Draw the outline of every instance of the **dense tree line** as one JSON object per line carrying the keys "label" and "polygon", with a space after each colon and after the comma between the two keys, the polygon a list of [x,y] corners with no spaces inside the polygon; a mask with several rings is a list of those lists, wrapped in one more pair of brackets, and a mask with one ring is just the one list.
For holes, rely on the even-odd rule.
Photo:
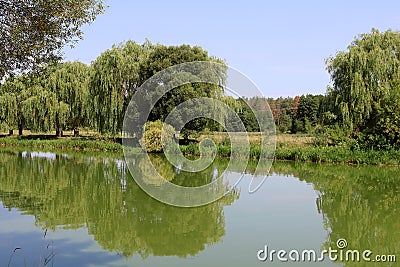
{"label": "dense tree line", "polygon": [[49,68],[43,71],[40,75],[36,74],[27,74],[20,76],[7,78],[1,87],[0,104],[1,108],[0,113],[0,119],[3,129],[8,128],[9,130],[18,129],[21,136],[23,129],[29,129],[35,131],[45,131],[56,130],[58,134],[65,129],[72,129],[77,131],[79,127],[87,126],[90,111],[87,104],[89,98],[87,87],[89,67],[82,63],[78,62],[67,62],[59,65],[55,68]]}
{"label": "dense tree line", "polygon": [[[383,33],[372,29],[372,33],[359,35],[347,49],[326,60],[328,71],[331,75],[332,82],[325,95],[303,95],[294,97],[264,98],[257,97],[236,99],[224,93],[225,73],[221,74],[221,83],[217,85],[201,84],[186,84],[169,91],[156,103],[149,116],[150,121],[163,120],[176,106],[190,99],[200,97],[209,97],[218,99],[231,107],[238,114],[248,131],[260,131],[259,125],[253,112],[270,108],[278,131],[284,133],[312,133],[327,137],[331,144],[349,143],[352,148],[368,148],[387,149],[400,146],[400,34],[389,30]],[[187,45],[175,46],[167,46],[146,41],[143,45],[129,41],[105,51],[88,66],[79,62],[67,62],[47,67],[40,72],[6,77],[1,84],[0,93],[0,122],[3,129],[18,129],[21,135],[23,129],[38,131],[56,130],[59,135],[65,129],[73,130],[77,136],[79,128],[86,127],[104,134],[109,133],[116,135],[121,132],[124,114],[131,98],[142,84],[156,73],[171,66],[184,62],[201,61],[224,63],[222,60],[208,55],[208,52],[200,47],[192,47]],[[191,134],[205,130],[218,131],[224,130],[214,120],[200,118],[188,123],[181,132],[186,138]],[[142,96],[144,100],[156,97],[157,92],[145,92]],[[171,78],[171,82],[178,82],[182,77]]]}
{"label": "dense tree line", "polygon": [[293,97],[265,98],[256,97],[248,98],[242,98],[238,100],[241,107],[239,113],[238,113],[244,123],[248,131],[259,131],[256,117],[254,115],[253,111],[259,109],[259,105],[268,105],[274,118],[277,131],[281,133],[311,133],[314,127],[323,123],[323,118],[320,114],[323,107],[325,96],[323,95],[314,95],[309,94]]}
{"label": "dense tree line", "polygon": [[[124,114],[130,100],[140,86],[148,79],[161,70],[180,63],[195,61],[210,61],[224,63],[219,59],[208,55],[208,52],[200,47],[191,47],[187,45],[175,46],[166,46],[146,41],[143,45],[132,41],[127,41],[103,52],[89,66],[80,62],[66,62],[55,65],[50,65],[39,72],[33,72],[16,76],[10,76],[3,80],[0,90],[0,123],[3,130],[9,130],[18,129],[20,136],[24,129],[45,132],[55,130],[57,135],[61,136],[63,130],[74,130],[74,135],[79,135],[79,128],[89,128],[103,134],[109,133],[115,135],[121,132]],[[269,103],[273,113],[278,130],[282,132],[307,132],[306,126],[317,124],[316,115],[308,118],[308,114],[317,114],[316,107],[320,105],[314,97],[310,95],[293,98],[263,99],[254,98],[250,99],[243,98],[235,99],[224,94],[223,85],[217,86],[198,84],[190,84],[175,89],[165,94],[152,110],[149,117],[150,121],[163,120],[179,104],[192,98],[201,97],[208,97],[217,98],[234,109],[238,114],[248,131],[259,131],[259,126],[253,112]],[[187,124],[182,132],[186,138],[190,135],[205,129],[213,131],[224,130],[215,121],[206,119],[198,119]],[[152,98],[151,91],[146,97]]]}
{"label": "dense tree line", "polygon": [[[124,114],[130,99],[142,83],[159,71],[177,64],[194,61],[210,61],[223,63],[223,61],[208,55],[208,52],[197,46],[193,47],[186,45],[168,47],[160,44],[153,44],[148,41],[141,45],[131,41],[117,45],[105,51],[89,66],[80,62],[66,62],[44,68],[40,72],[7,77],[1,85],[0,92],[0,121],[2,129],[18,129],[20,135],[24,129],[36,131],[48,131],[55,130],[57,134],[61,135],[63,130],[74,130],[75,135],[79,134],[79,128],[88,127],[103,134],[108,133],[115,135],[121,132]],[[180,103],[192,98],[203,96],[216,98],[223,97],[223,86],[217,86],[198,84],[181,86],[166,94],[156,105],[152,111],[149,119],[153,121],[165,118],[170,111]],[[209,124],[209,122],[195,124],[187,129],[200,130]],[[146,92],[145,97],[152,98],[152,92]]]}

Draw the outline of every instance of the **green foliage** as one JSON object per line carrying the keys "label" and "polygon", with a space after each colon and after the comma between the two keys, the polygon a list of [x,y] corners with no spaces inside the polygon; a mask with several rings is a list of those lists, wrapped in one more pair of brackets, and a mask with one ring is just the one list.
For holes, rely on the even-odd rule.
{"label": "green foliage", "polygon": [[67,62],[60,64],[54,68],[48,68],[48,74],[41,76],[41,82],[47,90],[52,92],[57,96],[58,106],[56,112],[56,128],[61,129],[72,129],[76,130],[80,127],[88,126],[88,109],[89,105],[88,84],[89,68],[86,64],[76,61],[74,62]]}
{"label": "green foliage", "polygon": [[[305,161],[324,163],[341,163],[362,164],[379,165],[383,164],[400,165],[400,151],[395,149],[387,150],[364,150],[357,148],[358,144],[353,141],[349,141],[344,137],[338,137],[338,140],[343,139],[347,141],[335,146],[320,146],[322,145],[312,146],[298,147],[285,143],[278,143],[275,153],[275,159],[280,160]],[[0,138],[0,145],[14,147],[18,146],[51,149],[55,149],[89,151],[107,151],[122,152],[122,146],[110,140],[65,139],[44,140],[34,139]],[[234,159],[239,159],[243,158],[245,147],[239,147],[232,151],[229,141],[216,144],[217,152],[217,157],[230,157]],[[181,145],[180,149],[184,156],[200,156],[199,144],[195,143],[191,143],[188,145]],[[251,142],[249,154],[251,159],[259,159],[261,151],[259,144]],[[212,156],[214,151],[205,149],[205,156]],[[160,141],[160,131],[156,142]],[[155,123],[150,121],[150,125]],[[326,140],[322,142],[326,145]]]}
{"label": "green foliage", "polygon": [[299,104],[296,111],[293,116],[292,126],[291,131],[294,133],[300,132],[307,133],[311,133],[312,129],[320,120],[320,107],[323,100],[325,96],[319,95],[314,95],[308,94],[306,95],[302,95],[299,100]]}
{"label": "green foliage", "polygon": [[[232,150],[230,142],[223,142],[216,145],[216,155],[223,158],[227,157],[231,157],[233,159],[243,159],[247,152],[248,147],[236,147]],[[186,156],[200,156],[199,144],[195,143],[191,143],[188,145],[182,145],[180,146],[182,154]],[[257,143],[250,143],[249,158],[252,159],[259,159],[261,155],[261,146]],[[214,151],[210,149],[209,151],[205,150],[204,156],[212,156]]]}
{"label": "green foliage", "polygon": [[356,144],[358,143],[356,139],[351,138],[351,131],[340,126],[336,122],[336,124],[328,126],[323,126],[319,125],[315,128],[313,133],[315,138],[313,142],[315,146],[329,146],[327,145],[335,146],[346,147],[354,150]]}
{"label": "green foliage", "polygon": [[47,107],[34,106],[33,103],[37,101],[39,96],[35,98],[35,94],[41,94],[43,90],[40,84],[38,84],[34,76],[26,74],[16,77],[7,77],[1,87],[1,93],[0,100],[4,106],[2,109],[1,120],[2,123],[7,125],[11,128],[18,127],[21,131],[26,125],[29,120],[31,123],[35,120],[32,116],[35,112],[33,109],[37,109],[36,110],[36,114],[40,113],[39,109]]}
{"label": "green foliage", "polygon": [[92,100],[92,112],[91,117],[95,124],[98,128],[99,132],[104,133],[110,131],[115,134],[121,127],[125,92],[124,83],[124,76],[122,72],[123,56],[120,48],[114,46],[113,48],[102,53],[92,64],[91,68],[89,89]]}
{"label": "green foliage", "polygon": [[328,89],[327,102],[324,109],[331,112],[336,116],[336,120],[342,127],[351,129],[353,136],[361,141],[366,148],[379,148],[400,147],[399,123],[400,101],[400,34],[389,30],[382,33],[377,30],[373,29],[371,33],[361,35],[353,41],[346,51],[339,52],[335,56],[327,60],[327,67],[333,82],[333,87]]}
{"label": "green foliage", "polygon": [[[15,77],[7,77],[1,86],[0,99],[0,123],[2,128],[12,129],[18,127],[21,134],[23,129],[27,129],[35,131],[48,131],[77,130],[81,127],[89,127],[97,130],[102,134],[116,135],[121,131],[125,111],[131,98],[144,81],[158,71],[175,64],[199,60],[223,62],[213,57],[209,57],[207,52],[199,47],[191,47],[187,45],[166,47],[160,44],[154,46],[148,41],[141,45],[129,40],[128,42],[116,45],[102,53],[89,67],[79,62],[68,62],[46,67],[39,73],[26,74]],[[150,115],[150,120],[163,119],[174,108],[179,104],[189,99],[201,96],[219,98],[223,93],[222,85],[188,84],[177,88],[167,94],[157,103]],[[188,132],[187,136],[198,132],[206,127],[216,129],[214,121],[200,118],[190,122],[186,125],[182,133]],[[170,82],[178,84],[182,77],[178,75],[173,75]],[[144,97],[151,98],[158,92],[149,90]],[[216,73],[204,71],[199,75],[217,75]],[[217,76],[223,81],[223,69]],[[222,116],[221,112],[215,112]]]}
{"label": "green foliage", "polygon": [[38,131],[48,131],[52,129],[54,125],[56,113],[59,107],[56,95],[49,91],[44,90],[40,85],[35,85],[29,88],[30,92],[30,96],[22,102],[21,113],[24,119],[25,123],[30,129]]}
{"label": "green foliage", "polygon": [[7,74],[11,74],[19,71],[28,71],[61,59],[62,49],[66,44],[74,45],[84,35],[80,28],[84,24],[92,22],[98,14],[102,13],[104,9],[103,0],[74,0],[66,1],[62,0],[44,1],[38,1],[28,0],[24,1],[16,0],[0,0],[0,46],[2,49],[0,56],[0,80]]}
{"label": "green foliage", "polygon": [[192,47],[188,45],[172,46],[167,46],[160,44],[156,44],[158,45],[153,46],[151,50],[146,59],[142,62],[139,73],[140,74],[141,82],[142,83],[151,77],[156,73],[162,70],[177,64],[188,62],[199,61],[212,61],[223,62],[215,58],[209,56],[207,51],[198,46]]}
{"label": "green foliage", "polygon": [[4,123],[4,128],[8,128],[11,129],[16,126],[17,126],[18,117],[18,113],[16,111],[18,110],[17,99],[16,95],[13,93],[9,93],[7,94],[2,94],[0,97],[0,122]]}
{"label": "green foliage", "polygon": [[67,62],[54,67],[48,67],[40,74],[26,74],[16,77],[8,77],[5,81],[1,89],[0,100],[2,107],[0,111],[0,121],[11,129],[17,127],[21,130],[25,128],[35,131],[50,131],[54,129],[60,130],[67,129],[75,129],[87,125],[87,116],[86,107],[88,102],[87,83],[88,68],[85,64],[78,62]]}
{"label": "green foliage", "polygon": [[3,138],[2,138],[1,137],[0,142],[1,146],[5,146],[18,147],[16,146],[34,148],[50,149],[50,150],[54,149],[86,151],[105,151],[122,152],[122,145],[118,143],[113,142],[109,140],[96,140],[74,139],[52,139],[48,140],[32,139]]}
{"label": "green foliage", "polygon": [[293,126],[293,117],[295,116],[298,106],[298,101],[299,97],[297,96],[296,98],[288,97],[280,97],[276,99],[269,98],[268,101],[270,107],[274,118],[277,129],[280,133],[285,133],[292,130]]}
{"label": "green foliage", "polygon": [[307,94],[309,95],[296,96],[295,98],[289,97],[280,97],[275,99],[271,98],[266,98],[254,97],[247,99],[248,98],[243,98],[236,100],[241,104],[241,108],[239,109],[238,114],[245,126],[247,131],[254,132],[260,131],[257,120],[252,110],[256,111],[266,109],[268,108],[263,106],[265,105],[265,99],[268,104],[274,118],[275,124],[280,133],[284,133],[289,131],[293,133],[301,132],[303,133],[310,132],[316,125],[322,121],[320,114],[321,105],[324,100],[324,96],[320,95],[315,95]]}
{"label": "green foliage", "polygon": [[248,132],[257,132],[259,131],[259,127],[257,119],[255,115],[249,105],[246,101],[246,100],[241,98],[236,101],[239,103],[240,108],[238,112],[238,114],[245,127]]}
{"label": "green foliage", "polygon": [[284,144],[278,146],[275,152],[275,158],[279,160],[308,161],[322,163],[340,163],[363,164],[369,164],[374,165],[385,164],[400,165],[400,154],[399,150],[368,150],[350,149],[346,147],[338,146],[328,146],[320,147],[322,146],[312,147],[289,147]]}
{"label": "green foliage", "polygon": [[190,143],[187,145],[181,145],[180,148],[183,155],[188,156],[200,156],[200,153],[199,144],[195,143]]}
{"label": "green foliage", "polygon": [[[164,120],[176,106],[192,98],[207,97],[219,99],[236,112],[244,124],[248,132],[260,130],[254,111],[271,109],[278,130],[282,132],[300,132],[316,135],[314,147],[336,146],[353,151],[362,149],[387,150],[400,147],[400,33],[389,31],[382,33],[374,29],[372,33],[360,35],[346,50],[327,60],[327,68],[332,77],[333,86],[327,88],[327,95],[306,95],[274,99],[257,97],[236,99],[230,96],[225,95],[223,90],[226,77],[226,69],[200,71],[199,76],[219,80],[215,85],[196,83],[182,85],[164,94],[165,84],[158,84],[154,89],[141,92],[144,101],[163,95],[151,111],[149,121]],[[194,61],[224,62],[209,55],[207,51],[198,46],[192,47],[187,45],[175,46],[154,45],[147,41],[141,45],[131,41],[114,46],[100,55],[89,67],[79,62],[67,62],[46,68],[39,74],[27,74],[4,79],[0,89],[0,128],[11,129],[42,131],[77,129],[84,127],[95,129],[103,135],[116,136],[122,129],[123,118],[129,101],[144,81],[156,73],[175,64]],[[216,120],[199,118],[186,123],[180,133],[186,139],[199,137],[199,133],[204,130],[215,131],[224,131]],[[169,85],[181,84],[190,74],[184,73],[178,75],[171,73],[168,81]],[[227,144],[220,147],[220,156],[236,156],[235,151],[231,151]],[[240,127],[221,111],[215,113],[235,129]],[[181,148],[189,154],[195,155],[199,152],[196,144]],[[185,111],[188,115],[195,114],[199,107],[187,106]],[[158,141],[159,130],[153,128],[148,135]],[[155,141],[150,143],[156,147],[153,151],[161,151],[160,145]],[[258,157],[255,147],[251,157]],[[140,116],[140,109],[133,116]]]}
{"label": "green foliage", "polygon": [[[114,134],[118,132],[122,129],[122,121],[127,106],[132,96],[143,83],[157,72],[176,64],[194,61],[218,61],[217,59],[208,56],[208,52],[199,47],[191,47],[187,45],[177,46],[166,46],[159,44],[153,45],[148,41],[141,46],[132,41],[126,43],[114,46],[110,49],[102,53],[92,64],[90,73],[89,94],[92,100],[90,117],[91,123],[94,126],[102,133],[110,132]],[[159,119],[164,120],[169,113],[179,104],[189,99],[201,96],[208,97],[218,97],[222,95],[223,91],[221,87],[212,85],[198,84],[185,84],[165,94],[156,104],[149,117],[149,121],[154,121]],[[187,124],[187,129],[196,131],[204,128],[207,123],[203,118]],[[159,87],[147,92],[142,92],[145,99],[151,99],[157,96]],[[173,75],[170,82],[178,84],[181,78],[179,75]]]}
{"label": "green foliage", "polygon": [[[169,113],[180,104],[186,101],[194,98],[205,97],[219,99],[224,95],[223,87],[225,83],[225,69],[204,69],[195,74],[199,77],[211,81],[215,81],[215,84],[209,83],[188,83],[181,85],[182,81],[186,81],[190,73],[165,73],[167,82],[162,85],[158,84],[154,84],[152,89],[142,93],[143,97],[147,101],[162,96],[155,104],[150,113],[149,118],[150,121],[160,120],[164,121]],[[198,46],[192,47],[188,45],[174,46],[166,46],[158,44],[150,49],[147,57],[141,62],[139,71],[140,83],[143,83],[156,73],[175,65],[187,62],[203,61],[215,62],[225,64],[222,60],[209,56],[207,51]],[[219,128],[213,120],[205,118],[197,118],[185,124],[184,128],[181,132],[183,137],[186,139],[191,135],[201,131],[207,128],[212,129]],[[172,85],[173,89],[165,93],[165,88]],[[196,112],[193,108],[185,111],[188,114]],[[224,116],[223,112],[215,112],[215,115]]]}
{"label": "green foliage", "polygon": [[[140,141],[142,148],[151,153],[154,152],[162,152],[165,147],[174,142],[175,130],[172,126],[164,123],[160,120],[152,122],[148,122],[145,124],[144,135]],[[164,143],[164,148],[163,146]]]}

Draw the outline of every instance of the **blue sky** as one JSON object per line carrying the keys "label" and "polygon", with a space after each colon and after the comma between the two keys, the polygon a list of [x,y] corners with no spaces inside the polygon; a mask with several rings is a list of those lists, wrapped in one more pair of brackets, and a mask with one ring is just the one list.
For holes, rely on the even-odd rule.
{"label": "blue sky", "polygon": [[210,55],[225,59],[229,65],[239,70],[253,80],[267,97],[290,96],[311,93],[315,94],[324,93],[331,79],[325,69],[325,59],[346,48],[358,34],[368,32],[374,27],[382,31],[389,29],[400,30],[400,1],[285,1],[207,1],[155,1],[151,0],[139,1],[107,0],[109,8],[90,25],[84,27],[84,40],[80,41],[74,49],[65,49],[65,60],[78,60],[89,63],[113,44],[131,40],[141,43],[147,38],[154,43],[161,43],[167,45],[178,45],[183,44],[198,45],[209,51]]}

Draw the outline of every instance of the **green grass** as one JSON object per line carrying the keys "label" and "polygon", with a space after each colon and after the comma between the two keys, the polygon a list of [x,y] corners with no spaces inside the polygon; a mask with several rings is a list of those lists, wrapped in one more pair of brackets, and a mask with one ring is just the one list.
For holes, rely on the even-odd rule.
{"label": "green grass", "polygon": [[111,141],[103,140],[88,140],[76,138],[77,139],[61,139],[63,138],[57,139],[42,140],[38,139],[29,139],[11,138],[5,137],[0,139],[0,145],[9,147],[12,146],[47,149],[75,150],[92,151],[116,151],[114,152],[122,151],[122,145]]}
{"label": "green grass", "polygon": [[304,161],[324,163],[340,163],[359,164],[382,165],[400,165],[400,150],[351,150],[347,148],[331,146],[332,147],[307,147],[287,148],[278,146],[275,152],[275,158],[279,160]]}
{"label": "green grass", "polygon": [[[305,162],[332,163],[362,164],[379,165],[400,165],[400,150],[392,150],[388,151],[384,150],[350,150],[349,148],[329,146],[323,147],[305,146],[299,147],[287,146],[283,143],[278,143],[276,148],[275,155],[275,160],[285,160]],[[217,155],[220,157],[242,158],[240,157],[245,154],[245,148],[239,148],[233,151],[231,151],[230,145],[223,144],[217,144]],[[192,143],[186,146],[181,146],[182,153],[186,156],[199,156],[200,152],[197,144]],[[260,159],[261,149],[259,145],[252,143],[250,145],[250,159]]]}
{"label": "green grass", "polygon": [[[352,150],[346,147],[334,146],[321,146],[303,145],[297,146],[292,143],[278,142],[276,147],[275,156],[275,160],[285,160],[307,162],[332,163],[362,164],[377,165],[400,165],[400,150]],[[122,145],[109,139],[98,140],[79,138],[63,138],[44,140],[29,138],[4,137],[0,139],[0,146],[13,147],[21,147],[54,150],[87,151],[98,151],[115,153],[121,153],[123,149]],[[216,143],[217,153],[217,157],[225,157],[240,158],[245,155],[246,147],[240,147],[232,151],[229,142]],[[179,147],[185,156],[192,156],[197,157],[201,154],[197,143],[191,143],[188,145],[183,145]],[[261,149],[257,142],[250,142],[250,159],[260,159]],[[205,149],[205,155],[213,155],[212,147]]]}

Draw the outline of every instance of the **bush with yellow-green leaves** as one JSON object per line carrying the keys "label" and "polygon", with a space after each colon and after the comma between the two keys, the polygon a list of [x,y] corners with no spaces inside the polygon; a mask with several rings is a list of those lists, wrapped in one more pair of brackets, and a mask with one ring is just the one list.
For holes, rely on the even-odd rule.
{"label": "bush with yellow-green leaves", "polygon": [[[172,126],[168,124],[164,124],[160,119],[156,121],[152,122],[151,121],[146,123],[144,129],[144,133],[143,137],[139,141],[143,149],[150,153],[157,153],[163,151],[163,145],[162,141],[164,142],[164,146],[167,146],[172,143],[174,138],[175,130]],[[164,126],[164,133],[162,130]]]}

